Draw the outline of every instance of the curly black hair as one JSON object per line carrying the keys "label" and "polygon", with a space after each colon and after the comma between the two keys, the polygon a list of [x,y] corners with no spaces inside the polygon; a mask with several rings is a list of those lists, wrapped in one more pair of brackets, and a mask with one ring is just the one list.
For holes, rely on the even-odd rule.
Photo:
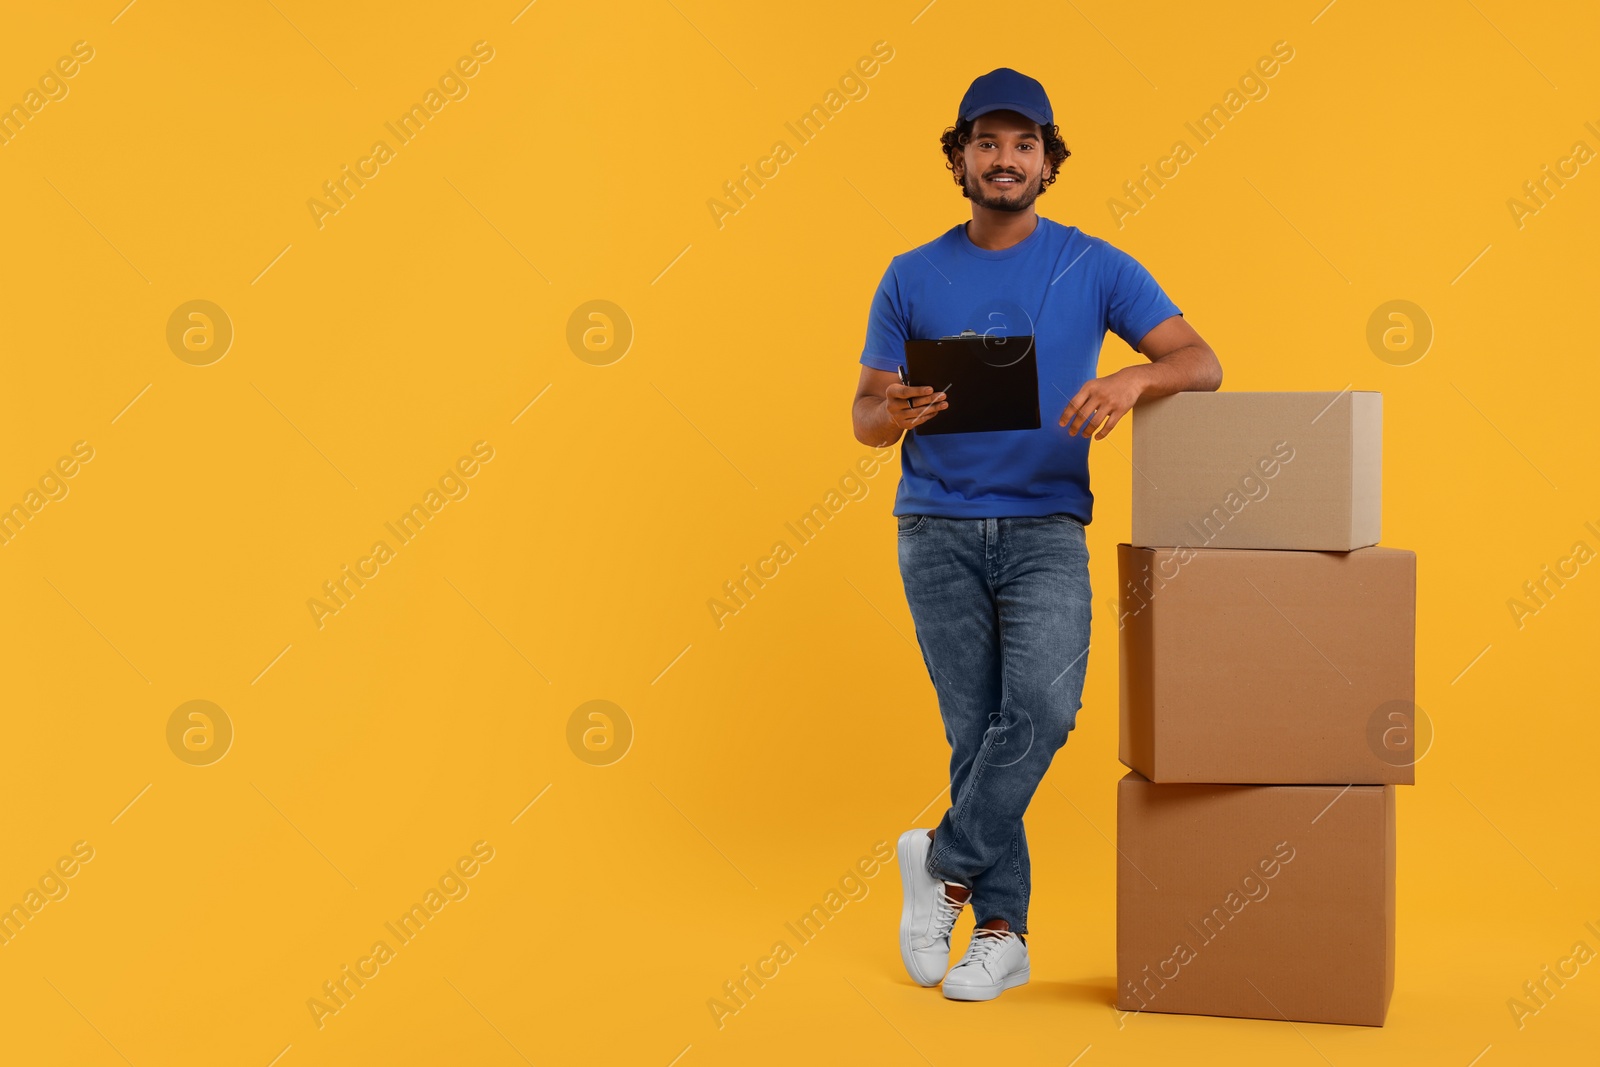
{"label": "curly black hair", "polygon": [[[960,120],[956,126],[946,128],[940,138],[947,168],[951,171],[953,180],[960,186],[964,197],[968,196],[964,183],[955,175],[954,160],[969,140],[975,124],[975,119]],[[1056,124],[1052,123],[1042,127],[1043,150],[1051,166],[1050,174],[1042,180],[1041,195],[1056,179],[1061,165],[1071,154]]]}

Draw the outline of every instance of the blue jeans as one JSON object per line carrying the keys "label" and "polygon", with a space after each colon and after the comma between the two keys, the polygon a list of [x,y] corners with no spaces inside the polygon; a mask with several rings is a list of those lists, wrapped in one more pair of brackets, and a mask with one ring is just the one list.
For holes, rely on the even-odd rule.
{"label": "blue jeans", "polygon": [[899,565],[919,645],[935,689],[951,753],[950,776],[951,805],[936,827],[927,869],[933,877],[970,888],[976,923],[1003,918],[1014,932],[1025,933],[1032,874],[1022,817],[1049,765],[1075,725],[1085,679],[1091,628],[1091,591],[1085,528],[1065,513],[1039,517],[955,518],[919,515],[897,516]]}

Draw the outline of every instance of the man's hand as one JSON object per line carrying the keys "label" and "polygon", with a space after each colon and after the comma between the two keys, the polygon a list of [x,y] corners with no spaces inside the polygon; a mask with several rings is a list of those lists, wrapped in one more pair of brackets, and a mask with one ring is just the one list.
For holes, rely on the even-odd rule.
{"label": "man's hand", "polygon": [[890,424],[897,430],[903,431],[915,428],[926,423],[949,406],[944,392],[935,393],[930,386],[908,386],[896,382],[886,387],[885,394],[886,410]]}
{"label": "man's hand", "polygon": [[1126,412],[1132,408],[1144,393],[1147,379],[1141,372],[1146,368],[1136,366],[1121,369],[1107,376],[1090,380],[1070,399],[1059,420],[1059,425],[1067,427],[1069,435],[1081,435],[1097,440],[1104,438]]}

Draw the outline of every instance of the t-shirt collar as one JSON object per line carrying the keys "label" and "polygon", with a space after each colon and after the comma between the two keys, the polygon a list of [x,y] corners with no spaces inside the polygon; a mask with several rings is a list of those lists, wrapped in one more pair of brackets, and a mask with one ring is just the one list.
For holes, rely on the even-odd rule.
{"label": "t-shirt collar", "polygon": [[1043,216],[1038,216],[1034,230],[1024,239],[1005,249],[997,250],[985,249],[973,243],[967,232],[966,223],[957,228],[959,244],[969,253],[979,259],[994,260],[1007,259],[1025,252],[1033,244],[1042,241],[1041,234],[1048,220]]}

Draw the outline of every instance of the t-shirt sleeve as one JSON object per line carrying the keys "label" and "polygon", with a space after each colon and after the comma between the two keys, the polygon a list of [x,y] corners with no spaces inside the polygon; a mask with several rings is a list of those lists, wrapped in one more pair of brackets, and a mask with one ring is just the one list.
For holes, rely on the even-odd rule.
{"label": "t-shirt sleeve", "polygon": [[1139,343],[1152,328],[1169,318],[1183,313],[1168,296],[1145,267],[1127,253],[1106,244],[1111,260],[1107,321],[1108,327],[1137,352]]}
{"label": "t-shirt sleeve", "polygon": [[898,279],[892,262],[884,273],[871,302],[864,347],[859,362],[876,369],[893,372],[904,362],[905,342],[909,335],[900,295]]}

